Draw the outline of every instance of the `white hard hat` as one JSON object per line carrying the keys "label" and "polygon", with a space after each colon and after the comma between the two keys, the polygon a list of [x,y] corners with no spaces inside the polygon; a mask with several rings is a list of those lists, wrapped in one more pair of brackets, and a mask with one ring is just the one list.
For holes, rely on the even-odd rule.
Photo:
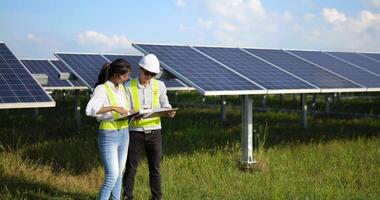
{"label": "white hard hat", "polygon": [[149,54],[144,56],[143,57],[139,62],[138,65],[145,69],[146,70],[150,72],[158,74],[160,71],[160,66],[158,58],[153,54]]}

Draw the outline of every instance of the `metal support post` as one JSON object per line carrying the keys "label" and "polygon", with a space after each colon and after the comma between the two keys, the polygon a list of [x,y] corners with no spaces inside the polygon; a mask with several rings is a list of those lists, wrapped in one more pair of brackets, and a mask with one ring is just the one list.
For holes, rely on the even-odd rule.
{"label": "metal support post", "polygon": [[223,121],[227,120],[226,119],[225,104],[226,106],[225,96],[221,95],[220,98],[220,108],[221,120]]}
{"label": "metal support post", "polygon": [[252,110],[253,102],[252,97],[247,95],[243,95],[241,96],[242,100],[242,108],[241,106],[242,112],[241,110],[242,116],[242,130],[241,134],[242,154],[242,164],[252,164],[256,163],[256,162],[253,157],[253,108]]}
{"label": "metal support post", "polygon": [[301,107],[301,123],[304,129],[305,128],[306,130],[307,126],[307,109],[306,98],[306,94],[302,94],[300,95]]}
{"label": "metal support post", "polygon": [[330,95],[329,94],[325,94],[324,102],[325,100],[324,104],[325,102],[325,112],[329,112],[330,110],[329,102],[330,100]]}
{"label": "metal support post", "polygon": [[262,100],[262,106],[265,110],[266,106],[267,95],[263,95]]}
{"label": "metal support post", "polygon": [[77,132],[79,133],[81,125],[81,119],[80,117],[81,109],[79,96],[79,92],[77,89],[75,92],[75,110],[74,117],[76,124]]}

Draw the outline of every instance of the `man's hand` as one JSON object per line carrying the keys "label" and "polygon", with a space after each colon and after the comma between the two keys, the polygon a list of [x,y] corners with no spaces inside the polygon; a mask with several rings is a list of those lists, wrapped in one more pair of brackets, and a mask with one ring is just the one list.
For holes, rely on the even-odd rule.
{"label": "man's hand", "polygon": [[173,118],[175,116],[176,112],[177,111],[170,111],[172,112],[168,112],[167,115],[168,117]]}

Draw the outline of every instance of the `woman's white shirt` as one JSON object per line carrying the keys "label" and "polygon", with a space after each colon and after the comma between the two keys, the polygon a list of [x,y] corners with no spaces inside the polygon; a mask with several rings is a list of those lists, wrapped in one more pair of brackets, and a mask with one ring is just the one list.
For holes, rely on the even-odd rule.
{"label": "woman's white shirt", "polygon": [[[111,106],[105,89],[103,85],[98,85],[94,90],[94,91],[87,105],[86,110],[86,115],[89,116],[96,117],[97,121],[112,121],[113,119],[112,112],[108,112],[103,114],[96,114],[102,107]],[[113,93],[116,100],[116,106],[125,107],[126,104],[127,106],[127,110],[131,109],[130,101],[128,95],[125,95],[124,89],[125,89],[123,84],[119,84],[118,88],[116,88],[112,82],[108,81],[104,84],[107,84],[111,88]]]}

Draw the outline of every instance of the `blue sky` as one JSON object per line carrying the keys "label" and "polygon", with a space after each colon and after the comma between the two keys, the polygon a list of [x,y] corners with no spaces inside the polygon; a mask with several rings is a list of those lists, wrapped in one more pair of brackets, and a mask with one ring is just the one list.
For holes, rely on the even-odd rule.
{"label": "blue sky", "polygon": [[306,49],[344,51],[361,51],[380,52],[380,0],[280,0],[141,0],[137,1],[117,0],[100,1],[96,0],[64,0],[60,1],[46,0],[0,0],[0,40],[6,43],[19,58],[53,58],[53,52],[76,52],[115,53],[138,53],[131,46],[131,42],[173,44],[223,46],[233,46],[265,48]]}

